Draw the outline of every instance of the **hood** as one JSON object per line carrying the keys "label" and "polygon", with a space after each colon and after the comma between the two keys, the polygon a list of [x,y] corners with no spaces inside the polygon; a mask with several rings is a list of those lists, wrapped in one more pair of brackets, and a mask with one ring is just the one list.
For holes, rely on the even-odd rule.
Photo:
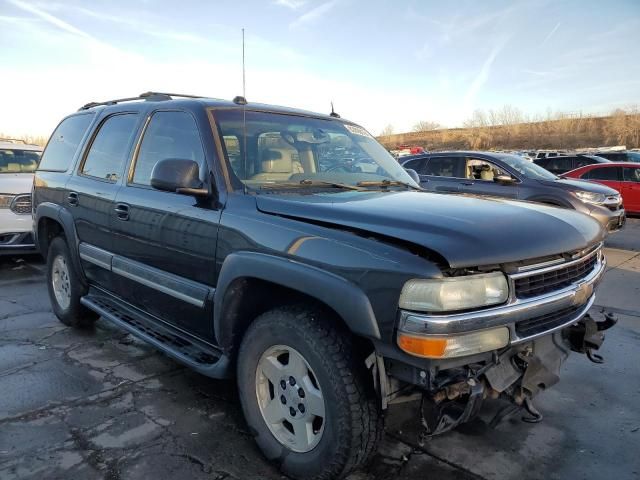
{"label": "hood", "polygon": [[0,194],[18,194],[31,193],[34,175],[33,173],[0,173]]}
{"label": "hood", "polygon": [[579,190],[591,192],[608,195],[617,195],[618,193],[616,190],[605,185],[588,181],[563,178],[559,180],[538,180],[545,185],[557,187],[572,191],[579,191]]}
{"label": "hood", "polygon": [[258,209],[262,212],[367,231],[420,245],[441,255],[454,268],[477,266],[514,262],[583,249],[602,240],[605,234],[597,221],[579,212],[539,204],[498,199],[486,199],[469,195],[443,194],[423,192],[345,192],[321,194],[261,194],[256,197]]}

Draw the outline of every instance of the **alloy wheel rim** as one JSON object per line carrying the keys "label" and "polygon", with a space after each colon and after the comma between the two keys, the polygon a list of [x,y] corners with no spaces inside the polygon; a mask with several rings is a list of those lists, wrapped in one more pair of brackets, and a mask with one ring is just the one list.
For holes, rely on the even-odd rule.
{"label": "alloy wheel rim", "polygon": [[316,376],[306,360],[296,349],[283,345],[275,345],[265,351],[258,362],[256,373],[256,391],[259,408],[263,418],[269,429],[278,442],[295,452],[302,453],[308,452],[317,446],[323,435],[325,424],[325,401]]}
{"label": "alloy wheel rim", "polygon": [[53,261],[52,268],[52,285],[54,294],[56,301],[61,308],[65,310],[69,307],[71,298],[71,290],[68,266],[64,257],[58,254]]}

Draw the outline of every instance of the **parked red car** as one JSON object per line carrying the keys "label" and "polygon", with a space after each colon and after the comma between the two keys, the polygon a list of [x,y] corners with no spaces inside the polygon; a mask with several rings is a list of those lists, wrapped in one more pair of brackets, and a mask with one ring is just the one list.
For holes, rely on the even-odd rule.
{"label": "parked red car", "polygon": [[622,195],[624,207],[628,213],[640,213],[640,163],[624,162],[613,162],[604,164],[594,164],[581,167],[561,175],[561,177],[568,177],[597,182],[615,189]]}

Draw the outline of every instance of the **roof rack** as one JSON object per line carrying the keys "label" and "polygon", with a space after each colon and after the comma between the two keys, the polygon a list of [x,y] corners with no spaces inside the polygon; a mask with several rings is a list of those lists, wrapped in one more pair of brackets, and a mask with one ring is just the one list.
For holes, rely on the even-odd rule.
{"label": "roof rack", "polygon": [[0,137],[0,141],[4,142],[13,143],[21,143],[26,145],[27,143],[24,139],[10,138],[6,138]]}
{"label": "roof rack", "polygon": [[132,97],[110,100],[102,102],[91,102],[84,105],[78,111],[89,109],[98,106],[115,105],[123,102],[143,100],[148,101],[160,101],[171,100],[175,97],[184,98],[204,98],[206,97],[186,94],[156,92],[148,91],[150,92],[145,92],[136,97]]}

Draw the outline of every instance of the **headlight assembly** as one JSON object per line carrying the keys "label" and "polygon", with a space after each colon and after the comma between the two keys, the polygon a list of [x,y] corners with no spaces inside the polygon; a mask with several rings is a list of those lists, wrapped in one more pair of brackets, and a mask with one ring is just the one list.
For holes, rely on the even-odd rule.
{"label": "headlight assembly", "polygon": [[0,208],[10,208],[10,206],[14,197],[13,195],[0,194]]}
{"label": "headlight assembly", "polygon": [[607,197],[605,194],[598,193],[586,191],[576,191],[572,193],[579,199],[587,203],[598,205],[600,205],[604,203]]}
{"label": "headlight assembly", "polygon": [[415,279],[407,281],[403,287],[400,297],[399,304],[400,308],[417,311],[436,312],[448,312],[499,304],[506,302],[508,295],[508,284],[505,276],[499,272],[492,273],[434,279]]}

